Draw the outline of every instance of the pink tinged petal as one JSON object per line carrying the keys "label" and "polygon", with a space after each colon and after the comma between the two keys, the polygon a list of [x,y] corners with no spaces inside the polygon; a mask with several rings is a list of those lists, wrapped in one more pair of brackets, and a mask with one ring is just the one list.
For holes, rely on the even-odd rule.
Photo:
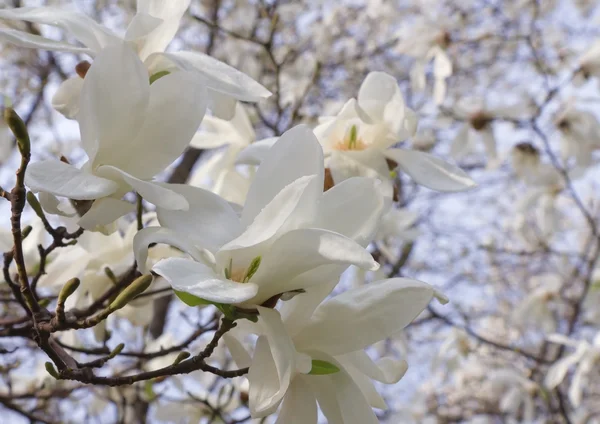
{"label": "pink tinged petal", "polygon": [[393,148],[385,151],[385,155],[389,158],[397,162],[401,170],[408,174],[416,183],[437,191],[449,192],[462,191],[476,186],[476,183],[461,169],[427,153],[417,151],[397,149]]}
{"label": "pink tinged petal", "polygon": [[100,175],[104,175],[112,179],[121,179],[130,186],[141,196],[149,202],[161,208],[173,210],[187,210],[189,206],[188,201],[180,194],[170,189],[155,182],[141,180],[113,166],[100,166],[96,172]]}
{"label": "pink tinged petal", "polygon": [[346,180],[336,185],[323,194],[319,207],[319,212],[315,227],[326,229],[343,235],[355,241],[363,246],[367,246],[372,240],[375,234],[388,205],[379,187],[379,183],[373,179],[356,177]]}
{"label": "pink tinged petal", "polygon": [[157,208],[158,219],[161,225],[188,237],[201,247],[214,252],[226,243],[239,235],[243,230],[238,215],[228,202],[215,194],[203,189],[180,184],[164,185],[185,197],[189,204],[189,209],[185,211],[176,211]]}
{"label": "pink tinged petal", "polygon": [[113,194],[118,190],[119,186],[116,182],[87,173],[68,164],[54,160],[49,160],[29,164],[25,178],[25,184],[34,192],[47,192],[57,196],[65,197],[77,200],[93,200]]}
{"label": "pink tinged petal", "polygon": [[100,165],[110,165],[122,158],[124,148],[136,137],[144,121],[149,100],[149,79],[147,70],[134,52],[126,43],[122,42],[104,49],[94,61],[85,78],[80,99],[78,119],[83,146],[94,168]]}
{"label": "pink tinged petal", "polygon": [[250,411],[254,419],[269,415],[275,411],[288,390],[295,368],[295,361],[296,351],[278,312],[272,309],[258,307],[262,326],[265,334],[258,339],[252,364],[249,371],[248,378],[250,383],[249,400]]}
{"label": "pink tinged petal", "polygon": [[7,42],[19,47],[39,49],[53,51],[57,51],[81,54],[87,54],[91,55],[91,50],[86,48],[77,47],[70,44],[45,38],[41,36],[7,28],[0,28],[0,40]]}
{"label": "pink tinged petal", "polygon": [[79,111],[79,100],[83,86],[84,80],[78,76],[76,76],[63,81],[55,93],[52,99],[52,104],[53,108],[66,117],[72,119],[74,119]]}
{"label": "pink tinged petal", "polygon": [[199,127],[206,110],[206,93],[205,86],[191,72],[176,72],[161,78],[154,82],[150,88],[150,98],[143,125],[136,129],[135,137],[123,146],[119,146],[120,156],[112,160],[111,164],[120,163],[119,168],[141,179],[149,179],[161,172],[181,155],[188,145]]}
{"label": "pink tinged petal", "polygon": [[159,55],[168,60],[181,69],[198,72],[210,90],[225,94],[238,100],[250,102],[256,102],[271,95],[269,91],[257,82],[245,74],[226,64],[207,55],[197,52],[180,52],[176,53],[163,53]]}
{"label": "pink tinged petal", "polygon": [[174,290],[182,291],[212,302],[228,304],[237,304],[248,300],[255,296],[258,291],[258,286],[252,283],[239,283],[227,280],[217,274],[208,266],[192,260],[180,258],[169,258],[159,261],[152,269],[152,271],[163,277],[170,283]]}
{"label": "pink tinged petal", "polygon": [[[242,216],[242,224],[249,225],[265,206],[285,187],[302,176],[317,175],[321,185],[319,195],[322,191],[322,183],[324,179],[323,153],[320,145],[310,128],[304,125],[299,125],[284,133],[268,152],[264,160],[258,169],[248,194],[247,201]],[[317,197],[312,202],[316,202]]]}
{"label": "pink tinged petal", "polygon": [[87,230],[93,231],[101,227],[111,224],[119,218],[129,213],[134,211],[135,207],[132,203],[113,198],[107,197],[95,201],[90,209],[82,216],[78,222],[79,226]]}
{"label": "pink tinged petal", "polygon": [[302,177],[290,184],[282,190],[263,208],[250,225],[240,236],[223,246],[220,250],[227,251],[248,248],[268,240],[292,227],[296,228],[301,225],[312,221],[316,207],[315,191],[322,190],[322,185],[317,176]]}
{"label": "pink tinged petal", "polygon": [[357,351],[393,335],[405,327],[421,313],[434,296],[434,289],[427,284],[414,280],[399,278],[394,278],[349,290],[321,304],[314,313],[311,323],[295,337],[296,346],[300,349],[309,347],[333,355],[337,355]]}
{"label": "pink tinged petal", "polygon": [[273,137],[257,141],[251,144],[239,153],[235,164],[241,164],[257,166],[261,164],[264,159],[267,155],[269,150],[277,141],[279,137]]}
{"label": "pink tinged petal", "polygon": [[0,10],[0,19],[23,20],[34,23],[52,25],[60,28],[68,32],[75,38],[93,51],[97,52],[111,42],[115,42],[119,39],[106,28],[84,14],[59,7],[23,7],[17,8]]}
{"label": "pink tinged petal", "polygon": [[294,378],[284,399],[281,410],[279,411],[277,420],[274,424],[317,424],[318,414],[316,399],[311,387],[301,378]]}
{"label": "pink tinged petal", "polygon": [[[368,251],[354,241],[339,234],[325,230],[317,229],[299,229],[286,233],[276,240],[262,259],[261,266],[252,280],[261,285],[260,295],[257,302],[264,301],[275,295],[289,291],[306,288],[292,285],[294,277],[323,265],[334,264],[355,265],[361,268],[375,270],[380,267]],[[322,283],[322,280],[315,278],[312,283]]]}

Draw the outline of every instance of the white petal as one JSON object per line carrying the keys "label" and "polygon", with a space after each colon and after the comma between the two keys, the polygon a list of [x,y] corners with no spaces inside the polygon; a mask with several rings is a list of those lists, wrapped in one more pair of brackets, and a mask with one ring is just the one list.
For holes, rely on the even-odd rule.
{"label": "white petal", "polygon": [[401,122],[404,118],[404,103],[395,78],[388,74],[383,72],[370,72],[366,77],[360,87],[357,99],[361,108],[364,109],[371,118],[383,119],[386,106],[392,99],[396,99],[395,103],[396,119]]}
{"label": "white petal", "polygon": [[403,360],[398,360],[388,357],[381,358],[377,363],[370,358],[364,350],[360,350],[343,356],[342,358],[346,360],[359,371],[363,373],[372,379],[388,384],[395,384],[404,376],[408,368],[408,364]]}
{"label": "white petal", "polygon": [[274,424],[317,424],[318,413],[316,400],[311,388],[307,383],[305,383],[303,378],[295,378],[292,382],[284,399],[281,410],[279,411],[277,420]]}
{"label": "white petal", "polygon": [[250,383],[249,400],[249,405],[251,413],[254,418],[263,417],[274,412],[288,390],[295,367],[295,357],[296,353],[293,343],[288,335],[278,311],[266,308],[258,307],[261,322],[266,335],[260,337],[257,343],[255,355],[247,377]]}
{"label": "white petal", "polygon": [[324,193],[320,203],[318,219],[314,226],[339,233],[355,241],[364,246],[371,242],[380,223],[383,214],[387,209],[387,204],[376,180],[365,178],[355,177],[343,181]]}
{"label": "white petal", "polygon": [[[323,265],[334,264],[356,265],[361,268],[375,270],[380,267],[368,251],[354,241],[339,234],[325,230],[317,229],[299,229],[288,232],[275,241],[268,252],[262,257],[261,266],[252,280],[261,285],[260,297],[256,299],[258,303],[280,293],[304,288],[289,285],[294,277]],[[316,279],[312,282],[316,284],[324,282]]]}
{"label": "white petal", "polygon": [[209,103],[209,107],[215,116],[224,120],[231,120],[234,116],[237,103],[236,99],[213,89],[208,90]]}
{"label": "white petal", "polygon": [[338,388],[334,383],[331,375],[315,376],[302,376],[303,380],[311,387],[316,397],[319,406],[322,412],[325,416],[328,424],[346,424],[343,418],[339,403],[336,395]]}
{"label": "white petal", "polygon": [[417,151],[397,149],[389,149],[385,151],[386,156],[398,163],[400,168],[410,176],[416,183],[434,190],[449,192],[466,190],[476,185],[474,181],[461,169],[427,153]]}
{"label": "white petal", "polygon": [[179,28],[181,19],[183,15],[189,6],[191,0],[171,0],[167,2],[163,0],[138,0],[137,5],[137,13],[146,13],[152,16],[163,20],[163,23],[153,32],[147,37],[145,48],[140,52],[140,56],[143,60],[152,53],[164,51],[174,37]]}
{"label": "white petal", "polygon": [[455,159],[460,159],[470,152],[470,142],[469,138],[470,132],[470,125],[464,123],[457,133],[452,142],[450,149],[450,155]]}
{"label": "white petal", "polygon": [[122,150],[134,139],[143,123],[149,99],[149,80],[147,71],[135,52],[125,43],[119,43],[103,50],[97,57],[85,77],[80,99],[79,113],[77,117],[80,127],[82,144],[94,168],[100,165],[111,165],[114,161],[122,158]]}
{"label": "white petal", "polygon": [[84,80],[78,76],[76,76],[63,81],[55,93],[52,99],[52,105],[54,109],[68,118],[74,119],[79,111],[79,100],[83,86]]}
{"label": "white petal", "polygon": [[186,235],[198,245],[214,252],[226,243],[240,235],[243,230],[238,216],[229,203],[215,194],[203,189],[184,185],[173,184],[167,186],[172,190],[184,196],[189,204],[189,209],[185,211],[176,211],[157,208],[158,219],[161,225],[182,234]]}
{"label": "white petal", "polygon": [[136,208],[132,203],[113,198],[107,197],[94,201],[92,206],[81,218],[78,222],[79,226],[87,230],[93,231],[100,227],[111,224],[119,218],[131,212]]}
{"label": "white petal", "polygon": [[202,251],[188,238],[183,235],[172,231],[166,228],[156,227],[147,227],[137,232],[133,239],[133,249],[138,267],[141,273],[147,273],[147,266],[148,248],[150,244],[157,243],[163,243],[177,248],[188,254],[197,261],[203,261],[204,255]]}
{"label": "white petal", "polygon": [[77,213],[69,202],[61,202],[58,198],[51,194],[46,192],[41,192],[38,197],[40,204],[44,210],[48,213],[61,216],[68,217],[72,217],[78,214]]}
{"label": "white petal", "polygon": [[65,197],[77,200],[92,200],[107,196],[117,191],[119,186],[116,182],[87,173],[68,164],[54,160],[48,160],[29,164],[25,178],[25,184],[34,192],[47,192],[57,196]]}
{"label": "white petal", "polygon": [[205,81],[206,85],[212,90],[226,94],[238,100],[252,102],[256,102],[271,95],[269,91],[261,85],[245,74],[228,65],[209,56],[198,52],[179,52],[175,53],[164,53],[161,55],[180,68],[185,70],[198,72]]}
{"label": "white petal", "polygon": [[254,283],[238,283],[227,280],[215,274],[213,270],[205,265],[192,260],[180,258],[168,258],[160,261],[152,267],[152,271],[163,277],[170,283],[174,290],[181,291],[191,294],[200,298],[219,303],[232,304],[240,303],[248,300],[255,296],[259,288]]}
{"label": "white petal", "polygon": [[239,164],[252,165],[257,166],[261,164],[265,157],[268,153],[269,149],[278,141],[278,137],[272,137],[257,141],[251,144],[239,153],[235,164]]}
{"label": "white petal", "polygon": [[231,335],[231,332],[227,332],[229,333],[224,334],[223,339],[232,358],[235,362],[237,366],[241,368],[245,367],[249,367],[252,363],[252,359],[248,352],[241,342],[235,337]]}
{"label": "white petal", "polygon": [[294,338],[299,351],[304,347],[323,351],[331,355],[343,354],[360,350],[374,343],[385,339],[398,332],[418,316],[431,300],[434,294],[433,287],[415,280],[397,278],[385,280],[349,290],[320,305],[314,313],[311,323]]}
{"label": "white petal", "polygon": [[45,38],[41,36],[7,28],[0,28],[0,40],[11,43],[19,47],[41,49],[45,50],[67,52],[85,54],[91,54],[91,50],[86,48],[78,47],[69,44]]}
{"label": "white petal", "polygon": [[189,206],[188,201],[180,194],[168,188],[168,185],[163,186],[158,183],[150,181],[144,181],[133,176],[113,166],[100,166],[97,171],[98,175],[104,175],[112,179],[116,179],[120,178],[146,200],[160,208],[175,210],[187,210]]}
{"label": "white petal", "polygon": [[52,25],[63,29],[73,35],[76,39],[96,53],[102,48],[111,42],[115,42],[119,39],[106,28],[84,14],[59,7],[21,7],[23,8],[4,9],[0,10],[0,19],[23,20],[35,23]]}
{"label": "white petal", "polygon": [[330,376],[336,388],[336,396],[338,400],[339,407],[343,417],[343,424],[378,424],[379,421],[365,397],[360,389],[352,379],[350,375],[343,370]]}
{"label": "white petal", "polygon": [[121,169],[141,179],[148,179],[153,177],[164,169],[180,156],[187,146],[199,127],[206,109],[206,91],[204,85],[191,72],[176,72],[160,78],[150,86],[150,102],[147,109],[143,126],[137,129],[136,137],[119,148],[119,157],[112,159],[111,163],[116,165]]}
{"label": "white petal", "polygon": [[261,210],[286,186],[301,177],[311,175],[317,175],[322,187],[324,177],[323,154],[321,146],[311,130],[306,125],[299,125],[284,133],[268,152],[256,173],[255,178],[250,188],[242,216],[243,226],[251,223]]}

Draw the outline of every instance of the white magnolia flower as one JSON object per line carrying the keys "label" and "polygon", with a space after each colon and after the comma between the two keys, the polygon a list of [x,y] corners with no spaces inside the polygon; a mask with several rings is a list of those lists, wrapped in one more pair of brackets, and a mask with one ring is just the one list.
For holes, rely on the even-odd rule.
{"label": "white magnolia flower", "polygon": [[380,178],[391,188],[390,168],[398,167],[412,177],[417,183],[438,191],[458,191],[471,187],[475,184],[463,171],[427,153],[389,147],[415,134],[417,126],[417,120],[414,112],[405,106],[403,98],[395,79],[389,75],[382,72],[371,72],[365,79],[360,88],[357,99],[350,99],[336,117],[321,118],[321,124],[315,128],[315,133],[323,146],[325,154],[329,156],[329,166],[334,184],[356,175]]}
{"label": "white magnolia flower", "polygon": [[[40,260],[38,245],[45,245],[48,237],[41,221],[37,218],[30,222],[30,223],[23,223],[22,228],[29,226],[27,224],[31,225],[31,231],[27,237],[22,241],[24,261],[29,274],[34,273],[38,268]],[[0,228],[0,253],[10,252],[12,250],[14,243],[13,235],[11,229]],[[16,262],[12,261],[10,269],[11,273],[16,272]],[[52,260],[58,255],[58,252],[52,252],[48,258],[48,262]],[[0,281],[4,281],[2,276]]]}
{"label": "white magnolia flower", "polygon": [[572,103],[568,103],[555,118],[555,123],[561,134],[561,154],[564,161],[574,157],[577,166],[582,167],[589,167],[592,163],[593,158],[592,151],[600,149],[600,124],[594,114],[588,111],[577,109]]}
{"label": "white magnolia flower", "polygon": [[[116,35],[109,29],[99,24],[89,17],[75,10],[57,6],[37,7],[26,7],[0,10],[0,19],[20,20],[57,27],[65,31],[86,47],[79,47],[17,30],[5,28],[0,29],[0,39],[22,47],[86,54],[94,58],[106,47],[126,41],[136,51],[150,76],[179,70],[192,71],[196,79],[206,85],[209,104],[213,111],[225,118],[229,118],[233,115],[236,99],[244,101],[255,102],[270,95],[270,92],[246,75],[211,57],[198,52],[164,52],[178,30],[181,18],[188,8],[191,0],[137,0],[137,13],[130,23],[123,37]],[[69,117],[75,117],[79,110],[79,95],[83,88],[83,80],[76,76],[65,81],[59,89],[53,99],[53,106],[59,111]]]}
{"label": "white magnolia flower", "polygon": [[500,410],[510,416],[518,416],[522,412],[522,418],[521,423],[534,423],[536,419],[536,410],[535,405],[536,395],[540,390],[538,384],[527,378],[519,372],[512,369],[507,368],[505,369],[494,370],[488,374],[487,379],[481,390],[491,393],[495,393],[499,401]]}
{"label": "white magnolia flower", "polygon": [[545,379],[545,385],[550,389],[556,388],[564,379],[570,368],[576,366],[568,393],[569,399],[576,407],[580,405],[582,401],[584,388],[589,386],[591,382],[597,381],[598,375],[597,369],[600,364],[600,332],[595,337],[591,344],[585,340],[574,340],[559,334],[549,335],[548,340],[575,349],[575,351],[561,358],[551,366]]}
{"label": "white magnolia flower", "polygon": [[190,179],[189,184],[194,186],[206,188],[229,201],[243,205],[250,185],[251,169],[245,174],[236,169],[236,160],[239,153],[257,139],[250,120],[244,107],[238,103],[234,117],[229,121],[210,116],[205,117],[202,123],[202,130],[195,135],[191,142],[190,146],[200,149],[207,149],[224,148],[215,153],[194,172]]}
{"label": "white magnolia flower", "polygon": [[95,200],[89,211],[80,218],[79,226],[92,230],[111,223],[121,216],[133,210],[131,203],[120,200],[124,194],[133,189],[148,201],[163,208],[183,210],[189,206],[184,197],[150,180],[162,171],[182,153],[199,126],[206,108],[204,85],[190,72],[184,71],[162,77],[150,85],[147,72],[137,55],[125,44],[111,46],[101,52],[90,69],[84,82],[80,102],[80,112],[77,116],[83,148],[89,159],[81,169],[57,160],[49,160],[33,163],[27,168],[26,185],[34,192],[41,192],[76,200]]}
{"label": "white magnolia flower", "polygon": [[515,323],[522,328],[532,327],[536,329],[541,329],[546,333],[551,332],[556,330],[556,320],[555,315],[556,307],[556,301],[560,299],[560,291],[562,284],[562,279],[559,275],[547,273],[540,275],[531,278],[532,288],[514,310],[513,318]]}
{"label": "white magnolia flower", "polygon": [[377,269],[378,265],[364,248],[372,240],[378,220],[388,205],[375,180],[353,177],[323,194],[324,169],[322,148],[308,127],[299,126],[285,133],[268,152],[251,185],[245,205],[239,216],[229,203],[210,192],[197,188],[183,185],[173,189],[185,195],[191,205],[189,211],[185,212],[157,209],[158,218],[163,228],[147,228],[137,234],[134,241],[138,263],[144,263],[148,244],[156,242],[166,242],[187,252],[195,259],[167,259],[156,264],[152,270],[170,282],[174,289],[213,302],[230,304],[259,305],[284,293],[303,289],[314,284],[338,278],[345,268],[352,264],[369,269]]}
{"label": "white magnolia flower", "polygon": [[[260,319],[256,326],[259,335],[249,370],[249,406],[252,417],[257,418],[272,414],[282,404],[276,423],[300,422],[308,424],[317,423],[317,401],[328,422],[365,424],[379,422],[372,408],[386,409],[386,403],[377,392],[372,380],[392,385],[400,380],[408,368],[406,362],[384,357],[376,364],[363,349],[400,331],[412,321],[437,294],[432,287],[419,281],[397,278],[376,282],[356,289],[352,289],[323,302],[333,285],[323,285],[310,289],[284,305],[281,315],[277,310],[259,307]],[[233,355],[239,366],[247,366],[248,358],[243,355]],[[227,343],[234,344],[230,337]]]}

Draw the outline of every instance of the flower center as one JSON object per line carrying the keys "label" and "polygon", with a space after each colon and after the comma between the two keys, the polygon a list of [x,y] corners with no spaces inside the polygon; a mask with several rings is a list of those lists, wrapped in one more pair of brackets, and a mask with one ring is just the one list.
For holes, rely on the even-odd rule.
{"label": "flower center", "polygon": [[257,272],[261,262],[261,256],[257,256],[251,261],[250,265],[246,268],[233,268],[233,259],[230,259],[229,264],[224,270],[224,274],[227,279],[233,281],[240,283],[245,283],[249,282],[253,275]]}
{"label": "flower center", "polygon": [[358,137],[358,129],[356,125],[352,125],[352,126],[343,139],[334,146],[336,150],[346,151],[357,150],[363,150],[367,148],[367,146],[362,139]]}

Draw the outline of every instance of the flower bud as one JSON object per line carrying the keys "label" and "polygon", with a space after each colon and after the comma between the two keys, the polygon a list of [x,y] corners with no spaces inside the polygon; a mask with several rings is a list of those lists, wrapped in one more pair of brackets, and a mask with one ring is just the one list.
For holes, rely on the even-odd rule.
{"label": "flower bud", "polygon": [[45,368],[48,373],[53,377],[56,379],[59,379],[60,377],[54,366],[51,362],[45,362]]}
{"label": "flower bud", "polygon": [[174,361],[172,365],[176,365],[178,364],[189,357],[190,357],[190,353],[185,351],[181,351],[183,352],[180,352]]}
{"label": "flower bud", "polygon": [[115,311],[122,308],[128,304],[132,300],[139,295],[149,288],[153,281],[152,275],[148,274],[149,275],[144,275],[138,278],[129,286],[118,295],[114,301],[110,304],[109,309]]}
{"label": "flower bud", "polygon": [[58,303],[60,304],[64,304],[69,296],[70,296],[76,291],[80,284],[80,280],[77,278],[72,278],[63,286],[58,296]]}
{"label": "flower bud", "polygon": [[33,193],[34,192],[28,191],[26,197],[27,201],[37,216],[41,219],[45,219],[45,215],[41,206],[41,205],[36,197]]}
{"label": "flower bud", "polygon": [[125,346],[124,343],[121,343],[115,347],[110,353],[108,357],[110,359],[114,358],[116,356],[121,353]]}
{"label": "flower bud", "polygon": [[25,123],[13,108],[9,107],[4,110],[4,119],[16,139],[19,150],[22,156],[30,157],[30,140],[26,125]]}

